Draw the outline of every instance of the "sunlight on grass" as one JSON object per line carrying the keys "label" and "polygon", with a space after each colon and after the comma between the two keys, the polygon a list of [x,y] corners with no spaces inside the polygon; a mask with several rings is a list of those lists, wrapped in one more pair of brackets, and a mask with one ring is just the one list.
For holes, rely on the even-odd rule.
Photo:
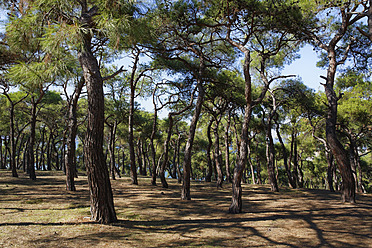
{"label": "sunlight on grass", "polygon": [[227,185],[221,190],[216,190],[214,183],[192,183],[192,201],[180,201],[180,185],[174,180],[169,180],[169,189],[151,186],[150,177],[139,177],[139,185],[130,185],[130,179],[125,177],[111,182],[114,190],[115,208],[119,222],[112,225],[101,225],[90,221],[89,191],[87,186],[86,177],[80,176],[77,180],[77,192],[67,192],[64,185],[65,179],[64,174],[50,172],[44,175],[39,175],[40,181],[34,183],[21,173],[18,179],[12,178],[7,170],[0,174],[0,247],[88,247],[269,247],[367,247],[371,244],[370,231],[372,227],[372,195],[363,195],[355,206],[344,205],[339,203],[337,194],[316,190],[293,190],[287,187],[278,193],[272,193],[268,185],[243,185],[243,214],[229,215],[227,211],[231,200],[231,188]]}

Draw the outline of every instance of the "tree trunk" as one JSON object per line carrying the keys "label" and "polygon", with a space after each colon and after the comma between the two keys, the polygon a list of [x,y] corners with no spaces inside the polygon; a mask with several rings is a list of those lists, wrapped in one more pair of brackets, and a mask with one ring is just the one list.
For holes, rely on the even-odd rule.
{"label": "tree trunk", "polygon": [[276,125],[276,132],[277,136],[282,148],[283,158],[284,165],[288,179],[289,183],[292,188],[296,188],[297,187],[296,182],[293,178],[291,171],[288,165],[288,155],[287,150],[285,146],[280,133],[280,128],[279,123],[276,119],[275,121]]}
{"label": "tree trunk", "polygon": [[146,140],[143,140],[141,143],[141,147],[142,161],[143,168],[142,173],[141,175],[143,176],[147,176],[147,163],[148,165],[147,160],[148,162],[147,158],[147,154],[148,148],[146,151],[145,147],[146,149]]}
{"label": "tree trunk", "polygon": [[230,139],[229,134],[230,130],[231,114],[229,110],[229,113],[226,127],[225,128],[225,137],[224,135],[225,141],[225,161],[226,177],[226,181],[230,183],[232,182],[231,178],[230,167],[230,152],[229,147],[230,149],[229,143],[230,145]]}
{"label": "tree trunk", "polygon": [[34,99],[33,99],[31,107],[30,132],[30,137],[28,147],[28,157],[27,170],[29,174],[30,179],[35,180],[36,180],[35,167],[34,147],[35,141],[36,118],[36,104],[38,103],[35,103]]}
{"label": "tree trunk", "polygon": [[231,204],[229,208],[229,213],[237,214],[242,212],[242,192],[241,181],[246,164],[248,152],[248,141],[249,133],[248,133],[252,110],[252,97],[251,78],[249,68],[250,70],[250,63],[251,59],[250,56],[250,52],[243,48],[241,48],[244,52],[245,57],[244,60],[243,68],[245,84],[245,97],[246,103],[240,142],[240,151],[237,163],[234,169],[232,187],[232,200]]}
{"label": "tree trunk", "polygon": [[250,141],[248,144],[248,162],[250,166],[251,171],[252,183],[252,184],[256,184],[255,175],[254,166],[252,162],[251,156]]}
{"label": "tree trunk", "polygon": [[176,143],[178,142],[173,140],[173,147],[172,145],[174,152],[172,162],[171,175],[172,179],[177,179],[177,167],[176,163],[177,157],[177,144],[174,144],[175,141]]}
{"label": "tree trunk", "polygon": [[169,151],[169,143],[171,138],[173,126],[173,117],[171,113],[168,116],[169,123],[167,132],[167,136],[164,142],[164,150],[162,163],[159,170],[159,176],[161,180],[163,189],[164,188],[168,188],[168,185],[165,178],[165,169],[168,163]]}
{"label": "tree trunk", "polygon": [[201,58],[201,64],[200,68],[198,81],[197,85],[199,93],[198,96],[192,120],[190,124],[189,134],[188,137],[185,149],[184,161],[183,166],[183,177],[181,195],[181,200],[191,200],[190,187],[191,166],[192,148],[196,130],[197,123],[200,115],[204,99],[205,92],[203,87],[201,78],[203,70],[204,64]]}
{"label": "tree trunk", "polygon": [[182,181],[183,176],[180,169],[180,147],[181,133],[179,133],[178,136],[177,141],[177,145],[175,146],[177,146],[176,150],[177,156],[177,162],[176,162],[178,178],[178,183],[180,184]]}
{"label": "tree trunk", "polygon": [[76,158],[75,154],[76,150],[76,141],[75,143],[77,132],[77,110],[78,100],[80,96],[82,88],[85,82],[82,77],[79,82],[75,89],[74,95],[68,105],[68,120],[67,129],[68,129],[66,142],[67,150],[65,155],[65,159],[66,181],[66,190],[71,191],[76,191],[75,183],[74,179],[76,175]]}
{"label": "tree trunk", "polygon": [[[88,32],[84,37],[84,43],[83,50],[78,53],[79,62],[82,68],[87,90],[88,98],[87,121],[87,128],[84,146],[85,157],[84,158],[87,171],[88,183],[90,192],[91,212],[91,219],[100,223],[108,224],[117,221],[114,205],[112,190],[106,163],[104,159],[103,148],[104,114],[104,102],[103,81],[97,61],[91,51],[91,38]],[[91,18],[87,19],[85,24],[89,25]]]}
{"label": "tree trunk", "polygon": [[16,148],[15,139],[14,120],[14,106],[13,102],[11,102],[10,111],[10,144],[11,148],[10,161],[10,165],[12,172],[12,176],[14,177],[18,177],[18,175],[16,165]]}
{"label": "tree trunk", "polygon": [[269,117],[266,126],[267,124],[266,131],[266,148],[267,166],[269,182],[271,187],[271,191],[275,192],[279,192],[279,188],[277,182],[275,172],[275,151],[273,139],[271,131],[272,131],[271,118],[272,117]]}
{"label": "tree trunk", "polygon": [[217,178],[217,184],[216,182],[217,189],[222,188],[223,180],[224,180],[222,168],[222,157],[220,149],[219,140],[219,135],[218,128],[220,121],[221,120],[216,120],[216,125],[213,129],[214,134],[215,138],[215,142],[214,149],[215,147],[214,154],[214,159],[216,167],[218,177]]}
{"label": "tree trunk", "polygon": [[335,45],[330,47],[328,53],[329,63],[329,67],[327,73],[327,77],[326,84],[324,85],[327,98],[328,102],[328,111],[326,121],[326,134],[327,142],[332,153],[337,162],[342,178],[342,202],[346,202],[355,203],[355,183],[347,153],[343,146],[340,142],[337,137],[336,127],[337,123],[337,112],[338,98],[334,90],[334,81],[337,65],[336,58]]}
{"label": "tree trunk", "polygon": [[206,175],[205,180],[207,182],[211,182],[213,167],[213,165],[211,157],[211,148],[213,144],[211,136],[211,128],[214,121],[213,122],[213,118],[210,119],[207,130],[208,144],[206,152],[208,167],[208,171]]}
{"label": "tree trunk", "polygon": [[47,170],[50,171],[51,169],[52,151],[51,147],[53,134],[51,133],[53,132],[50,132],[47,144]]}
{"label": "tree trunk", "polygon": [[133,128],[134,122],[134,97],[135,91],[134,87],[131,87],[130,105],[129,116],[129,136],[128,140],[130,155],[130,169],[131,183],[135,185],[138,185],[137,172],[136,161],[134,139],[134,132]]}
{"label": "tree trunk", "polygon": [[157,168],[156,159],[156,152],[154,144],[154,141],[157,130],[157,109],[155,106],[154,111],[154,115],[152,132],[150,138],[151,157],[152,165],[152,177],[151,184],[154,186],[156,186],[156,176],[157,178],[156,172]]}

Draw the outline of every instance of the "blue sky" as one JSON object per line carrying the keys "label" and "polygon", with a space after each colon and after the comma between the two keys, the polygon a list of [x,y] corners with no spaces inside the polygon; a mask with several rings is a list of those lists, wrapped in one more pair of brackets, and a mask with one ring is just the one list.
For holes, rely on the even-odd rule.
{"label": "blue sky", "polygon": [[307,45],[300,50],[300,59],[295,60],[292,64],[286,66],[282,74],[285,75],[294,74],[292,75],[297,75],[302,78],[303,83],[309,87],[317,91],[323,91],[323,86],[319,83],[324,83],[324,80],[320,78],[321,75],[326,77],[326,70],[316,67],[316,64],[319,59],[317,56],[317,54],[310,45]]}

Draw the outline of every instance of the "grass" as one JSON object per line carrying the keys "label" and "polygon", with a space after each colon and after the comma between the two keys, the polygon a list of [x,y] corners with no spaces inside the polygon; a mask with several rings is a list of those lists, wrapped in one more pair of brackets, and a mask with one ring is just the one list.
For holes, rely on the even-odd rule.
{"label": "grass", "polygon": [[146,177],[139,178],[139,186],[130,185],[130,179],[125,177],[112,182],[116,210],[119,222],[111,225],[102,225],[89,221],[89,194],[85,175],[76,180],[77,192],[67,192],[65,188],[65,176],[59,172],[37,172],[38,178],[35,182],[30,180],[21,172],[19,178],[12,178],[9,171],[0,171],[0,247],[174,247],[372,247],[372,195],[358,195],[356,204],[340,204],[340,194],[321,190],[295,190],[283,187],[280,193],[273,193],[267,185],[243,185],[243,214],[231,215],[227,213],[231,198],[231,188],[226,183],[223,189],[217,190],[214,183],[192,182],[192,201],[180,201],[180,186],[175,180],[169,180],[169,189],[164,189],[160,186],[151,186],[151,179]]}

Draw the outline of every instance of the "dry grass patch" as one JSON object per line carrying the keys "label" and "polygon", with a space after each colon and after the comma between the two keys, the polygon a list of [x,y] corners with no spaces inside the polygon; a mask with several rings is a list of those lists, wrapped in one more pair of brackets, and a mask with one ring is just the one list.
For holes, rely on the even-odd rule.
{"label": "dry grass patch", "polygon": [[77,180],[77,192],[65,192],[65,176],[58,172],[38,172],[38,180],[33,182],[20,172],[20,178],[11,178],[9,171],[0,171],[0,247],[174,247],[347,247],[372,247],[372,195],[358,195],[357,204],[340,204],[340,194],[319,190],[294,190],[283,187],[279,193],[272,193],[266,185],[243,185],[244,214],[232,215],[227,213],[231,198],[231,187],[227,185],[218,191],[213,183],[192,182],[192,201],[180,201],[180,186],[175,180],[169,180],[169,189],[164,189],[160,186],[152,187],[150,178],[139,178],[139,186],[131,185],[129,177],[112,181],[117,215],[120,221],[112,225],[101,225],[89,221],[89,201],[86,177],[81,175]]}

